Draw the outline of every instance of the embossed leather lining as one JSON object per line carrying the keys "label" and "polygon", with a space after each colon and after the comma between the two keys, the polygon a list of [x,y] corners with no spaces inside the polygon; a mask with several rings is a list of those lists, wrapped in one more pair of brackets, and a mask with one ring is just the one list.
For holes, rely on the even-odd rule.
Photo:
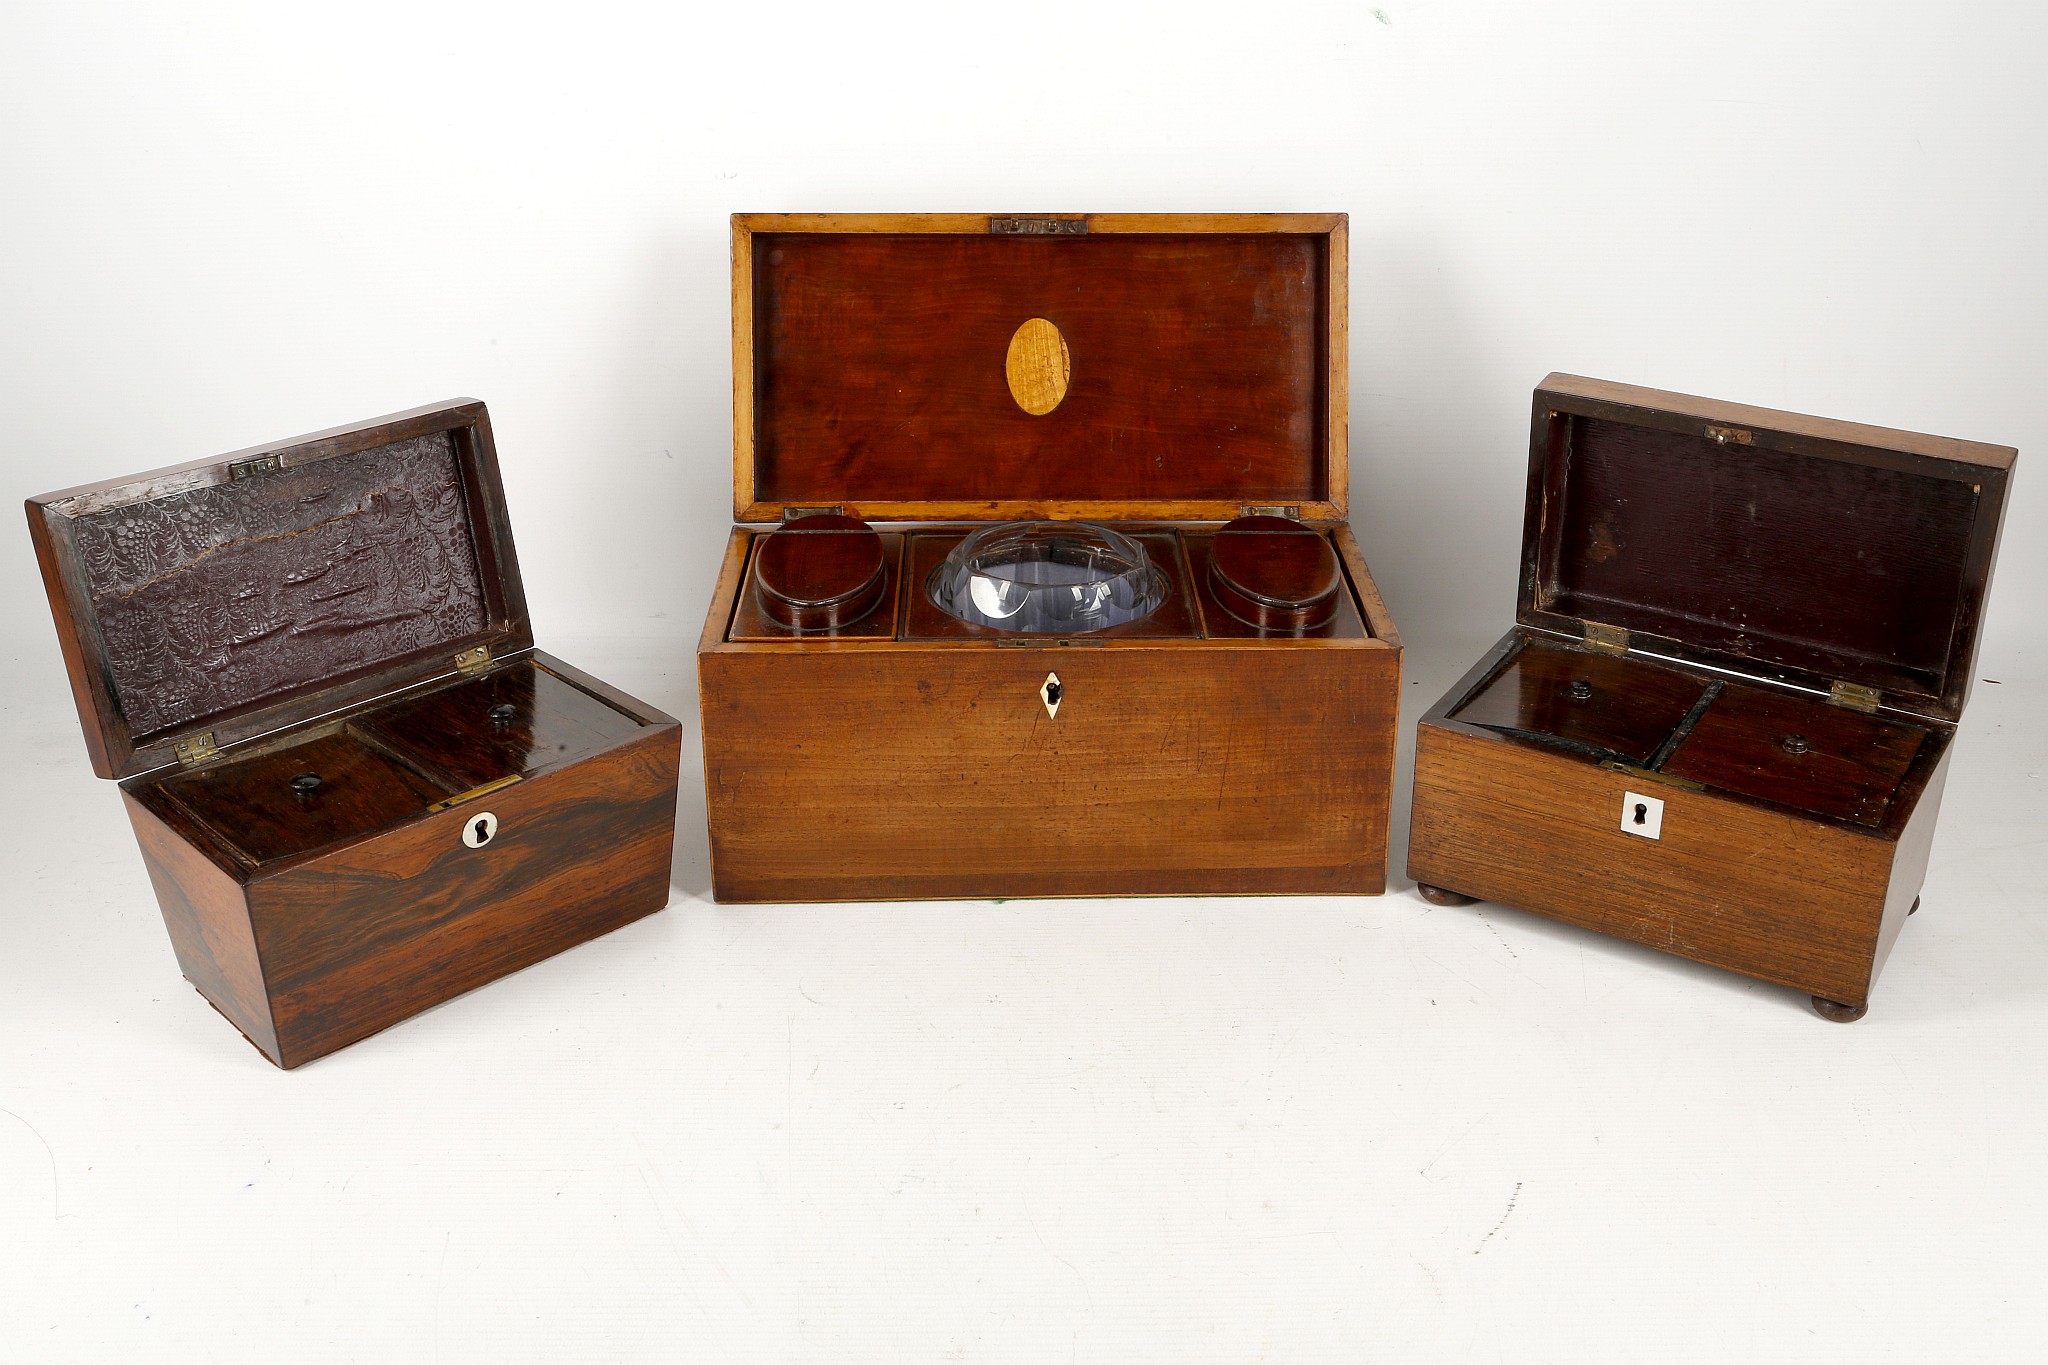
{"label": "embossed leather lining", "polygon": [[82,515],[76,522],[79,560],[120,705],[137,740],[219,713],[237,710],[432,647],[473,636],[489,626],[480,572],[451,434],[441,431],[355,453]]}

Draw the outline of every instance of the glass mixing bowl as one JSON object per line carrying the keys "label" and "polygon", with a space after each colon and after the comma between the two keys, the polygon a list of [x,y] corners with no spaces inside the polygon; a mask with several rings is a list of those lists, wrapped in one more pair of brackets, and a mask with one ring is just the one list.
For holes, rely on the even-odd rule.
{"label": "glass mixing bowl", "polygon": [[1016,633],[1071,634],[1098,630],[1138,620],[1150,614],[1167,596],[1167,582],[1137,540],[1104,526],[1089,523],[1013,522],[989,527],[967,536],[934,571],[924,590],[938,607],[962,621]]}

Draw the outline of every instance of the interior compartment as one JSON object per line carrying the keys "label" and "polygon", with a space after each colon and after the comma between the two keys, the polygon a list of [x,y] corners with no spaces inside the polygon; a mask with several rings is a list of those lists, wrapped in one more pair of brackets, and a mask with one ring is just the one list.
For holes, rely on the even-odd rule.
{"label": "interior compartment", "polygon": [[1638,660],[1530,641],[1490,680],[1450,714],[1452,719],[1569,749],[1597,759],[1612,759],[1647,768],[1708,689],[1707,680]]}
{"label": "interior compartment", "polygon": [[431,778],[345,728],[335,727],[311,738],[236,761],[227,761],[172,775],[156,784],[155,791],[247,863],[260,865],[392,827],[457,792],[457,786]]}
{"label": "interior compartment", "polygon": [[735,600],[726,638],[735,642],[849,639],[891,639],[896,638],[901,596],[900,575],[904,536],[898,533],[880,533],[885,581],[876,608],[849,624],[820,629],[798,629],[773,618],[764,609],[757,584],[760,550],[773,532],[755,534],[751,539],[748,567]]}
{"label": "interior compartment", "polygon": [[1829,818],[1874,827],[1883,824],[1925,746],[1941,742],[1938,729],[1851,710],[1814,695],[1752,685],[1640,660],[1530,638],[1448,715],[1450,719],[1580,755],[1590,761],[1620,763]]}
{"label": "interior compartment", "polygon": [[1732,683],[1723,687],[1663,765],[1662,771],[1710,786],[1873,827],[1881,824],[1907,773],[1931,732],[1926,728],[1841,708],[1814,698]]}
{"label": "interior compartment", "polygon": [[165,776],[136,790],[142,800],[160,803],[189,820],[243,863],[255,866],[319,850],[395,826],[478,787],[519,778],[608,750],[643,728],[645,723],[531,661],[522,661],[320,727],[306,737]]}
{"label": "interior compartment", "polygon": [[[1341,573],[1330,618],[1318,624],[1295,627],[1261,627],[1238,617],[1218,598],[1210,567],[1216,531],[1182,533],[1181,540],[1187,563],[1191,593],[1200,603],[1202,635],[1211,639],[1368,639],[1371,634]],[[1317,531],[1326,538],[1329,532]]]}
{"label": "interior compartment", "polygon": [[[970,532],[956,529],[912,534],[906,548],[905,639],[984,639],[1017,641],[1028,636],[956,618],[932,601],[925,588],[935,571]],[[1143,546],[1151,564],[1165,579],[1163,600],[1148,615],[1122,624],[1086,632],[1087,638],[1202,638],[1202,629],[1188,584],[1190,580],[1177,535],[1167,530],[1125,531]]]}
{"label": "interior compartment", "polygon": [[608,749],[644,727],[638,720],[528,660],[368,714],[354,722],[357,729],[424,769],[450,781],[458,791],[568,763]]}
{"label": "interior compartment", "polygon": [[1019,521],[994,524],[974,531],[958,542],[919,587],[928,600],[956,619],[1012,634],[1063,635],[1090,633],[1140,621],[1163,601],[1167,579],[1152,561],[1144,542],[1103,524],[1056,521]]}

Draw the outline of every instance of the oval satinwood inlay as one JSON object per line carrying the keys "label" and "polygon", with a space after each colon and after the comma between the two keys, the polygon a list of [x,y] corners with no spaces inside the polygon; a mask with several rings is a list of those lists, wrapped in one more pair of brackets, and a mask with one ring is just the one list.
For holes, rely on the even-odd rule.
{"label": "oval satinwood inlay", "polygon": [[1048,414],[1057,408],[1067,394],[1070,375],[1070,356],[1066,340],[1056,325],[1043,317],[1033,317],[1021,324],[1010,341],[1006,359],[1007,383],[1014,399],[1023,410],[1035,416]]}

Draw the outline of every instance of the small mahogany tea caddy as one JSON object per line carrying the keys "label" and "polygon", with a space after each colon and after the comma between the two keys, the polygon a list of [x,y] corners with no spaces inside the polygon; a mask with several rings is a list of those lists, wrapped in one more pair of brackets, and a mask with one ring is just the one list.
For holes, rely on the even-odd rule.
{"label": "small mahogany tea caddy", "polygon": [[733,218],[734,522],[698,654],[714,893],[724,901],[1383,891],[1400,642],[1347,524],[1346,224],[1343,215],[740,215]]}
{"label": "small mahogany tea caddy", "polygon": [[1536,391],[1517,624],[1419,723],[1408,870],[1426,899],[1445,906],[1490,899],[1806,992],[1822,1016],[1846,1023],[1866,1013],[1871,985],[1919,897],[1956,730],[1966,699],[2015,451],[1555,374]]}
{"label": "small mahogany tea caddy", "polygon": [[184,975],[276,1065],[294,1068],[431,1006],[664,907],[668,893],[681,728],[670,717],[534,649],[487,410],[463,400],[183,466],[29,499],[28,517],[95,772],[117,779]]}

